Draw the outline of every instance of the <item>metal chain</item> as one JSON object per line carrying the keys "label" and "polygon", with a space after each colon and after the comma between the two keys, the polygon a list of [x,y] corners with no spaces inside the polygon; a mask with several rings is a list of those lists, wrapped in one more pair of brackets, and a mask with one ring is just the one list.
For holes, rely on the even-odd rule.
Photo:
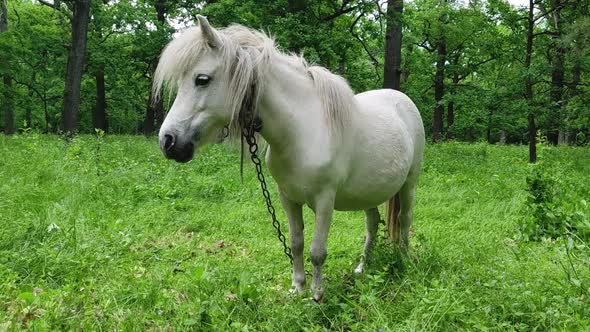
{"label": "metal chain", "polygon": [[258,155],[258,145],[255,136],[255,128],[253,124],[242,128],[242,135],[249,147],[250,154],[251,159],[255,166],[258,178],[268,211],[272,219],[272,226],[277,230],[278,238],[282,242],[284,254],[289,258],[291,266],[293,265],[293,258],[291,252],[291,250],[286,243],[286,237],[282,232],[280,222],[277,220],[275,210],[273,206],[262,169],[261,161]]}

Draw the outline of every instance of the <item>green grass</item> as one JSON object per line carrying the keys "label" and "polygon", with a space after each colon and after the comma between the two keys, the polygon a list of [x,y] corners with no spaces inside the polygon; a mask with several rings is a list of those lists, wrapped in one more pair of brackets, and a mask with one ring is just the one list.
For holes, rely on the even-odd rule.
{"label": "green grass", "polygon": [[[525,147],[477,145],[449,143],[428,147],[417,198],[412,236],[412,258],[402,259],[381,240],[368,273],[357,278],[352,272],[360,257],[364,228],[362,212],[335,214],[328,245],[329,254],[325,269],[327,297],[322,305],[288,294],[291,270],[273,230],[250,164],[246,165],[244,184],[240,183],[238,153],[234,147],[217,145],[204,149],[195,161],[180,165],[162,158],[154,138],[108,136],[102,139],[85,135],[68,144],[56,137],[29,135],[0,138],[0,330],[255,330],[280,331],[361,330],[365,331],[548,330],[586,330],[590,328],[590,262],[588,244],[576,237],[568,244],[566,237],[535,242],[523,242],[517,229],[526,214],[526,177],[529,172]],[[541,147],[540,156],[557,178],[568,179],[573,191],[590,187],[590,151],[586,148],[559,148]],[[308,247],[313,227],[312,214],[306,209],[306,271],[310,270]],[[286,219],[280,207],[278,216],[286,229]],[[274,201],[278,204],[276,192],[271,184]]]}

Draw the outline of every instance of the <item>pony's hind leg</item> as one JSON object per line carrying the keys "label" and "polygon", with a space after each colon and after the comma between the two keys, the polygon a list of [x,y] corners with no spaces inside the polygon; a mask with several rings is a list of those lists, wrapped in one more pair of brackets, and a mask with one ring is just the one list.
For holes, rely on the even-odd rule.
{"label": "pony's hind leg", "polygon": [[300,293],[304,292],[305,286],[305,276],[303,256],[304,243],[303,226],[302,205],[296,203],[290,200],[281,193],[280,196],[281,203],[287,215],[289,224],[289,231],[291,251],[293,258],[293,266],[292,285],[293,289]]}
{"label": "pony's hind leg", "polygon": [[359,264],[354,272],[360,274],[364,272],[365,265],[367,261],[372,250],[377,229],[380,218],[379,212],[377,208],[372,208],[365,211],[365,218],[366,232],[365,239],[364,252],[362,256]]}
{"label": "pony's hind leg", "polygon": [[413,220],[413,207],[416,189],[417,181],[414,179],[408,179],[399,192],[400,202],[400,211],[398,216],[399,220],[401,237],[399,240],[399,244],[403,251],[409,249],[409,230]]}

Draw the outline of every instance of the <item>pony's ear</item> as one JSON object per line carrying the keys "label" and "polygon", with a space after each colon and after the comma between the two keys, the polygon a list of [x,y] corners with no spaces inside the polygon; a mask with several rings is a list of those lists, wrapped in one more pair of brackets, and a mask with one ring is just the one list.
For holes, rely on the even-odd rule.
{"label": "pony's ear", "polygon": [[197,18],[203,35],[207,41],[208,44],[213,48],[217,47],[220,44],[219,41],[217,34],[214,29],[209,23],[207,19],[203,16],[197,14]]}

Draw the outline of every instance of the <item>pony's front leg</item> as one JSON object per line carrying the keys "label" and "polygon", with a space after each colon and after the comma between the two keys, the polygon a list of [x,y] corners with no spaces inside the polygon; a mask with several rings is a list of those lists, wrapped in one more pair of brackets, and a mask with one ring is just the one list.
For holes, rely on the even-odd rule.
{"label": "pony's front leg", "polygon": [[331,192],[326,192],[318,196],[315,202],[315,216],[316,216],[313,240],[312,239],[310,254],[313,267],[312,282],[313,300],[320,302],[324,293],[324,289],[322,285],[322,268],[327,256],[327,240],[333,213],[335,193]]}
{"label": "pony's front leg", "polygon": [[303,228],[302,205],[294,202],[289,199],[280,191],[280,197],[281,203],[287,215],[289,224],[289,232],[291,248],[291,252],[293,257],[293,265],[292,286],[297,292],[302,293],[305,288],[305,275],[303,257],[304,241]]}

